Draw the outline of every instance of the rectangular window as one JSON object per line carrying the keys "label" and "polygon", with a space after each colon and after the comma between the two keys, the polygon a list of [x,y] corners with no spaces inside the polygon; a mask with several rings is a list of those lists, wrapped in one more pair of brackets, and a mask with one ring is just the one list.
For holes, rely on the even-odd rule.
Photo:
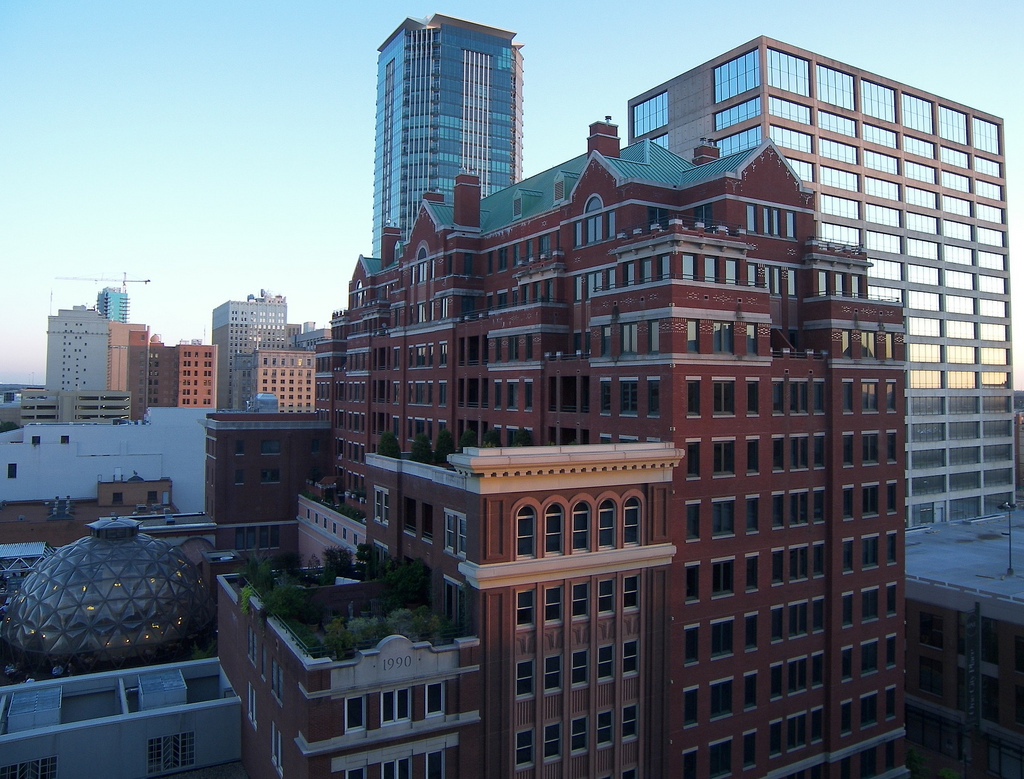
{"label": "rectangular window", "polygon": [[612,678],[614,671],[614,645],[605,645],[598,647],[597,660],[597,679],[603,680]]}
{"label": "rectangular window", "polygon": [[623,643],[622,658],[622,670],[623,674],[635,673],[638,669],[638,640],[634,639]]}
{"label": "rectangular window", "polygon": [[561,688],[561,681],[562,659],[561,655],[553,655],[545,658],[544,665],[544,687],[545,691],[553,691]]}
{"label": "rectangular window", "polygon": [[582,684],[586,684],[588,680],[589,660],[587,649],[572,652],[571,657],[571,682],[573,685]]}
{"label": "rectangular window", "polygon": [[387,724],[409,720],[411,715],[410,702],[410,688],[403,688],[398,690],[381,692],[381,724]]}
{"label": "rectangular window", "polygon": [[516,696],[528,696],[534,693],[534,660],[525,660],[517,663],[516,668]]}

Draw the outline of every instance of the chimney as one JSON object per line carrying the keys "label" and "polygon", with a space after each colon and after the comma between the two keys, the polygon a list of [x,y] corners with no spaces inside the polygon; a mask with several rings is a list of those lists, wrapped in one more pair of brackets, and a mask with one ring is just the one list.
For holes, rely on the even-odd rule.
{"label": "chimney", "polygon": [[400,242],[401,234],[401,230],[396,226],[387,226],[382,229],[381,242],[381,256],[380,258],[382,267],[387,267],[397,260],[395,253],[396,245]]}
{"label": "chimney", "polygon": [[720,155],[720,150],[716,143],[712,138],[700,138],[700,142],[694,150],[693,164],[700,165],[719,159]]}
{"label": "chimney", "polygon": [[443,193],[436,191],[423,192],[422,199],[431,202],[444,203],[444,197]]}
{"label": "chimney", "polygon": [[611,116],[606,116],[604,121],[592,123],[589,128],[590,134],[588,138],[588,153],[596,151],[607,157],[619,157],[620,149],[620,142],[617,130],[617,125],[611,123]]}
{"label": "chimney", "polygon": [[467,173],[461,173],[456,176],[454,191],[454,207],[453,220],[455,225],[478,229],[480,225],[480,201],[481,189],[478,175]]}

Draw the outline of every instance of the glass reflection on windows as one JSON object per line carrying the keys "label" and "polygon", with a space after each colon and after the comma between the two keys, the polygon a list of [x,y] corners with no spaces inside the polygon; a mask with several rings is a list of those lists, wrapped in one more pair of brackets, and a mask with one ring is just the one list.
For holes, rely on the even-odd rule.
{"label": "glass reflection on windows", "polygon": [[814,182],[814,177],[813,164],[802,160],[787,158],[787,160],[802,181],[807,182]]}
{"label": "glass reflection on windows", "polygon": [[821,182],[823,185],[855,192],[859,190],[857,174],[822,165],[821,168]]}
{"label": "glass reflection on windows", "polygon": [[633,131],[635,136],[640,136],[664,126],[668,124],[667,92],[663,92],[633,107]]}
{"label": "glass reflection on windows", "polygon": [[857,151],[856,147],[823,138],[819,138],[818,151],[821,156],[851,164],[857,164]]}
{"label": "glass reflection on windows", "polygon": [[786,100],[769,96],[769,112],[771,115],[808,125],[811,123],[810,118],[810,108],[806,106]]}
{"label": "glass reflection on windows", "polygon": [[897,148],[897,138],[896,133],[867,123],[862,123],[862,135],[864,140],[876,144],[886,146],[893,149]]}
{"label": "glass reflection on windows", "polygon": [[930,102],[904,92],[901,96],[902,125],[929,134],[933,133],[932,106]]}
{"label": "glass reflection on windows", "polygon": [[818,110],[818,126],[822,129],[838,133],[852,137],[856,137],[856,121],[826,111]]}
{"label": "glass reflection on windows", "polygon": [[979,179],[975,179],[975,189],[978,196],[994,200],[1003,200],[1002,187],[998,185],[983,181]]}
{"label": "glass reflection on windows", "polygon": [[895,94],[894,90],[872,82],[861,79],[861,100],[863,113],[882,120],[891,122],[895,122]]}
{"label": "glass reflection on windows", "polygon": [[756,97],[752,99],[731,107],[715,114],[715,130],[721,130],[744,121],[753,117],[759,116],[761,112],[760,101],[760,97]]}
{"label": "glass reflection on windows", "polygon": [[1001,175],[1001,166],[996,162],[980,157],[976,155],[974,159],[974,166],[976,171],[983,174],[998,177]]}
{"label": "glass reflection on windows", "polygon": [[908,135],[904,135],[903,140],[904,151],[918,156],[935,159],[935,148],[934,144]]}
{"label": "glass reflection on windows", "polygon": [[806,60],[769,48],[767,52],[768,68],[768,85],[804,96],[809,96],[809,64]]}
{"label": "glass reflection on windows", "polygon": [[818,99],[843,108],[854,109],[854,80],[852,76],[819,64],[816,66],[817,94]]}
{"label": "glass reflection on windows", "polygon": [[714,69],[715,101],[720,102],[724,100],[753,88],[760,86],[759,59],[757,50],[753,50],[719,66]]}
{"label": "glass reflection on windows", "polygon": [[761,130],[760,126],[755,126],[741,132],[723,138],[718,141],[721,156],[726,156],[732,154],[757,146],[761,141]]}
{"label": "glass reflection on windows", "polygon": [[942,162],[962,168],[969,168],[969,161],[966,153],[946,147],[941,147],[940,152],[940,158]]}
{"label": "glass reflection on windows", "polygon": [[866,175],[864,184],[865,186],[864,190],[866,194],[892,200],[899,200],[899,184],[867,176]]}
{"label": "glass reflection on windows", "polygon": [[973,145],[977,149],[995,154],[1000,154],[999,143],[999,128],[996,124],[974,117],[972,120],[972,127]]}
{"label": "glass reflection on windows", "polygon": [[958,111],[939,105],[939,133],[941,138],[957,143],[966,145],[967,141],[967,119],[966,115]]}
{"label": "glass reflection on windows", "polygon": [[808,153],[811,153],[812,147],[811,135],[787,128],[772,125],[770,128],[770,136],[773,142],[780,146]]}

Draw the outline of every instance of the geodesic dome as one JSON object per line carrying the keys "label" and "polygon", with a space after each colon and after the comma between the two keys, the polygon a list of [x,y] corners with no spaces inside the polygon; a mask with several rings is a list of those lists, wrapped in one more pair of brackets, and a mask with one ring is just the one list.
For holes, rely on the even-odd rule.
{"label": "geodesic dome", "polygon": [[79,657],[102,661],[144,656],[192,637],[209,624],[214,613],[210,597],[196,569],[177,548],[164,541],[138,532],[138,521],[116,518],[90,522],[91,535],[59,549],[25,578],[3,621],[3,637],[16,649],[31,656],[65,660]]}

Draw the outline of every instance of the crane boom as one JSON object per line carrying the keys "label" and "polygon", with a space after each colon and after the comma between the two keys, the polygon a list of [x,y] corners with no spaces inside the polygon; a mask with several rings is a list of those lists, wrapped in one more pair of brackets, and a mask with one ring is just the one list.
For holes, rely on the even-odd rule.
{"label": "crane boom", "polygon": [[[119,280],[115,277],[56,277],[57,280],[91,281],[95,283],[104,282],[115,282]],[[127,283],[136,283],[147,284],[151,282],[151,279],[127,279],[127,272],[123,272],[121,280],[121,291],[127,293]]]}

